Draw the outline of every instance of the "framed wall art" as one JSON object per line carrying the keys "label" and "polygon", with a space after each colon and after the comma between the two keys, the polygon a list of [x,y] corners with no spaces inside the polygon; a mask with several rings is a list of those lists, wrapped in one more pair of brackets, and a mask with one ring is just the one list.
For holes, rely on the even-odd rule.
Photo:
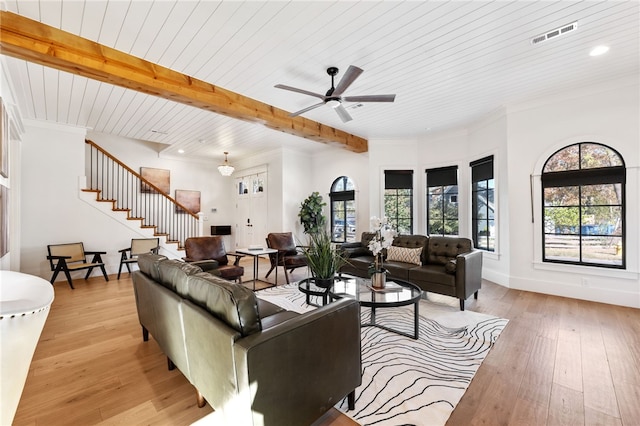
{"label": "framed wall art", "polygon": [[9,189],[3,185],[0,185],[0,257],[2,257],[9,252],[9,219],[8,215],[9,209]]}
{"label": "framed wall art", "polygon": [[0,168],[0,173],[3,177],[8,178],[9,176],[9,127],[8,115],[6,107],[1,97],[0,99]]}
{"label": "framed wall art", "polygon": [[[200,191],[190,190],[175,190],[175,198],[177,202],[185,207],[191,213],[196,214],[201,211],[201,200],[200,202],[201,195]],[[176,213],[184,213],[184,210],[177,206],[176,207]]]}
{"label": "framed wall art", "polygon": [[[164,193],[168,195],[170,194],[170,170],[144,167],[140,167],[140,172],[141,176],[159,189]],[[157,192],[148,185],[141,181],[141,192],[146,193]]]}

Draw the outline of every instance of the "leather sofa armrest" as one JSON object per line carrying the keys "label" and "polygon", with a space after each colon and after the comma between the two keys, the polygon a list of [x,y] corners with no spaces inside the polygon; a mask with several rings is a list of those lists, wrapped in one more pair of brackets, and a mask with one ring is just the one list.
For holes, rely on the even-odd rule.
{"label": "leather sofa armrest", "polygon": [[[342,253],[348,258],[352,258],[360,256],[365,256],[372,255],[372,252],[366,247],[361,246],[357,243],[359,245],[349,247],[345,247],[344,243],[341,248],[342,248]],[[351,244],[356,244],[355,242]]]}
{"label": "leather sofa armrest", "polygon": [[[336,402],[352,391],[361,384],[361,348],[359,307],[357,301],[350,299],[342,299],[283,322],[261,332],[250,335],[235,342],[234,347],[234,361],[241,393],[259,382],[252,406],[273,407],[274,411],[286,412],[299,419],[310,407],[303,405],[317,403],[319,399]],[[314,401],[291,400],[290,395],[307,395],[310,382],[314,384]],[[281,368],[284,364],[288,368]]]}
{"label": "leather sofa armrest", "polygon": [[233,263],[234,266],[239,266],[240,259],[246,256],[243,254],[238,253],[234,252],[227,252],[227,256],[231,256],[235,257],[235,259]]}
{"label": "leather sofa armrest", "polygon": [[362,247],[362,246],[361,242],[350,242],[348,243],[343,243],[339,246],[343,249],[350,249],[355,248]]}
{"label": "leather sofa armrest", "polygon": [[472,251],[456,256],[456,287],[457,297],[460,298],[466,299],[481,288],[482,274],[482,251],[474,249]]}
{"label": "leather sofa armrest", "polygon": [[199,267],[205,272],[213,270],[218,268],[219,267],[219,263],[215,260],[210,259],[208,260],[204,260],[194,261],[186,260],[189,258],[183,258],[185,261],[191,264]]}

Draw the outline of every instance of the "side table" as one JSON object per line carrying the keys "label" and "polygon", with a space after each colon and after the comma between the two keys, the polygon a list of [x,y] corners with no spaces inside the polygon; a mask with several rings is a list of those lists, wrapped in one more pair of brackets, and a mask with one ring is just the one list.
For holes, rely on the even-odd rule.
{"label": "side table", "polygon": [[[253,257],[253,290],[256,291],[255,285],[258,280],[258,271],[259,257],[265,255],[275,254],[276,258],[276,265],[278,261],[278,250],[269,248],[261,248],[257,249],[247,248],[242,248],[234,250],[238,253],[244,254]],[[275,268],[275,283],[270,286],[277,286],[277,268]]]}

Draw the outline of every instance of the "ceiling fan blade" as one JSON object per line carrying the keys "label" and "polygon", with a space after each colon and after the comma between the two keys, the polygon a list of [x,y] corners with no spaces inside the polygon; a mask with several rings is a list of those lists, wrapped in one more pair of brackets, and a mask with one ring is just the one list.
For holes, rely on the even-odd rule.
{"label": "ceiling fan blade", "polygon": [[352,120],[352,118],[345,108],[341,105],[340,105],[335,108],[334,108],[338,115],[344,123],[348,122]]}
{"label": "ceiling fan blade", "polygon": [[326,103],[324,102],[320,102],[322,103],[315,104],[303,109],[289,114],[290,117],[294,117],[314,109],[324,105]]}
{"label": "ceiling fan blade", "polygon": [[348,96],[342,97],[343,100],[349,102],[394,102],[396,94],[388,94],[386,95],[375,95],[353,96]]}
{"label": "ceiling fan blade", "polygon": [[273,87],[277,88],[282,89],[294,92],[304,94],[315,97],[325,100],[326,97],[323,95],[305,90],[296,88],[290,86],[279,84],[278,84]]}
{"label": "ceiling fan blade", "polygon": [[363,70],[351,64],[342,78],[333,92],[331,96],[338,97],[359,77]]}

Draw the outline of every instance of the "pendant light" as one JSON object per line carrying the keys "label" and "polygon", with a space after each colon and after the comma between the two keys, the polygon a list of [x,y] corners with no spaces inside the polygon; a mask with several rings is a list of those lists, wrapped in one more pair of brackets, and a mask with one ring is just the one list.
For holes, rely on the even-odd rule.
{"label": "pendant light", "polygon": [[228,152],[224,152],[225,156],[225,158],[224,163],[218,166],[218,170],[222,176],[231,176],[235,169],[232,165],[230,165],[227,158]]}

